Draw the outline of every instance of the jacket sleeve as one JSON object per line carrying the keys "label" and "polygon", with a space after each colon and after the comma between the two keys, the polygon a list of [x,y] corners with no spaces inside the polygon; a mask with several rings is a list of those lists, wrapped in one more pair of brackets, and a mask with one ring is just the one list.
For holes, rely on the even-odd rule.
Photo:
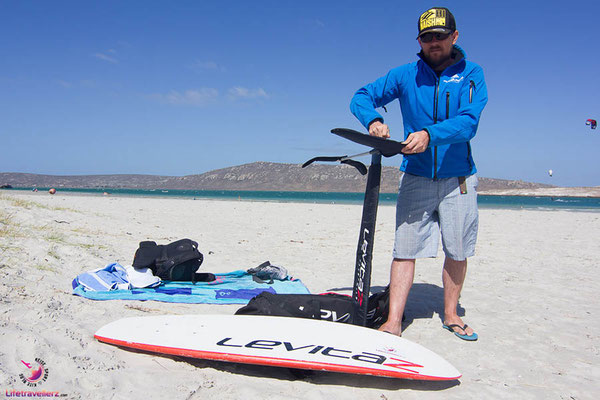
{"label": "jacket sleeve", "polygon": [[435,146],[466,142],[470,140],[475,136],[479,122],[481,114],[488,100],[487,89],[482,68],[477,65],[469,76],[465,77],[468,80],[463,85],[460,94],[460,99],[459,108],[457,114],[451,118],[447,119],[436,124],[425,127],[430,136],[430,141],[429,146]]}
{"label": "jacket sleeve", "polygon": [[385,76],[378,79],[374,82],[366,85],[359,89],[354,95],[351,101],[350,108],[351,112],[361,122],[364,127],[368,129],[370,123],[377,119],[384,120],[381,114],[374,109],[384,106],[395,99],[399,97],[401,89],[400,85],[402,72],[401,67],[389,71]]}

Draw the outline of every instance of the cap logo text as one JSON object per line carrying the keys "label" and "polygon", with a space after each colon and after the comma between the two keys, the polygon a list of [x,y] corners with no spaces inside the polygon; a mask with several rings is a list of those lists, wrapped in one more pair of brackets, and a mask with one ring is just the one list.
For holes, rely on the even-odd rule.
{"label": "cap logo text", "polygon": [[430,10],[426,12],[422,15],[420,19],[419,30],[422,30],[430,27],[437,26],[446,26],[446,10],[440,9],[435,10]]}

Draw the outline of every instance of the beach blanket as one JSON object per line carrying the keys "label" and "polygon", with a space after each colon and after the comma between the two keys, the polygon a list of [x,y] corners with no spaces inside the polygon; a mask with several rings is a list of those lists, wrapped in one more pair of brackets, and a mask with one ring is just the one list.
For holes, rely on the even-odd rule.
{"label": "beach blanket", "polygon": [[163,281],[160,286],[151,288],[131,289],[123,289],[100,291],[89,290],[75,280],[73,282],[73,294],[94,300],[152,300],[165,302],[184,303],[229,304],[247,304],[250,299],[265,291],[280,294],[309,294],[310,292],[300,280],[288,277],[283,280],[264,281],[243,270],[239,270],[222,274],[215,274],[215,280],[210,282],[183,282]]}

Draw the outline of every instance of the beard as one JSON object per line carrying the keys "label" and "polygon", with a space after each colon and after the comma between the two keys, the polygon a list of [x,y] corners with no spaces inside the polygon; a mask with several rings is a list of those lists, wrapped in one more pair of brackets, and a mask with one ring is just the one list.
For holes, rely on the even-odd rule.
{"label": "beard", "polygon": [[448,52],[449,53],[444,53],[442,47],[434,47],[430,48],[428,52],[423,52],[424,57],[427,62],[431,67],[435,69],[439,67],[447,64],[451,62],[452,58],[452,51]]}

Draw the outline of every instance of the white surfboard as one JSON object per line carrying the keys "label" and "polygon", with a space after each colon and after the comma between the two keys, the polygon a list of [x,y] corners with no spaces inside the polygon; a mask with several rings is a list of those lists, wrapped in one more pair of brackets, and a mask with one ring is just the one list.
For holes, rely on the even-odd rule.
{"label": "white surfboard", "polygon": [[319,320],[266,316],[230,315],[167,315],[129,318],[122,319],[105,325],[96,332],[95,338],[106,343],[158,353],[213,360],[294,368],[423,380],[457,380],[462,376],[455,368],[440,356],[418,344],[397,336],[364,327]]}

